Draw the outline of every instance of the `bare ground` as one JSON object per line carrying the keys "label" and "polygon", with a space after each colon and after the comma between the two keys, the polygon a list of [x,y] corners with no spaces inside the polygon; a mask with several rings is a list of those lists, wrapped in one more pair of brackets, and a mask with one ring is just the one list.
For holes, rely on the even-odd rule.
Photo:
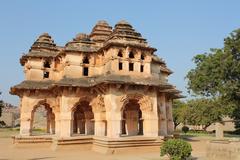
{"label": "bare ground", "polygon": [[[7,133],[3,132],[2,133],[0,129],[0,160],[80,160],[78,159],[87,160],[125,160],[161,160],[166,158],[160,158],[160,153],[155,151],[156,152],[142,152],[141,150],[137,150],[134,152],[124,153],[111,155],[107,155],[98,153],[88,150],[80,149],[74,146],[69,146],[64,149],[55,150],[51,149],[50,145],[46,146],[47,145],[39,145],[35,144],[31,145],[21,145],[21,147],[16,147],[13,143],[12,145],[12,140],[9,135],[17,132],[11,131]],[[207,139],[201,138],[192,138],[188,139],[192,146],[193,150],[192,154],[194,159],[203,160],[205,159],[205,151]]]}

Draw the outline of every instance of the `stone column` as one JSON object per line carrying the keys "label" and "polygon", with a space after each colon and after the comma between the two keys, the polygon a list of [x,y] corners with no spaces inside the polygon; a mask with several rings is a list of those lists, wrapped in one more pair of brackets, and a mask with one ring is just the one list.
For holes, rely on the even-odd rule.
{"label": "stone column", "polygon": [[60,125],[61,127],[60,122],[61,124],[60,119],[59,115],[60,117],[59,112],[58,112],[56,113],[55,114],[55,133],[58,137],[60,134]]}
{"label": "stone column", "polygon": [[167,100],[167,106],[166,104],[167,110],[167,131],[168,135],[172,135],[174,131],[174,124],[172,114],[172,100]]}
{"label": "stone column", "polygon": [[104,117],[105,112],[96,112],[95,114],[94,112],[94,117],[95,123],[94,121],[95,126],[94,128],[95,136],[105,136],[106,125],[104,124],[106,123],[105,120],[105,115]]}
{"label": "stone column", "polygon": [[50,127],[50,134],[55,134],[55,116],[52,112],[51,115],[51,119],[50,124],[51,122]]}
{"label": "stone column", "polygon": [[111,68],[112,72],[118,72],[119,70],[118,66],[119,64],[119,60],[117,59],[113,59],[111,62]]}
{"label": "stone column", "polygon": [[60,116],[61,121],[60,126],[61,126],[60,129],[61,127],[60,137],[71,137],[72,131],[72,119],[71,112],[67,112],[65,113],[61,113]]}
{"label": "stone column", "polygon": [[83,76],[83,66],[82,65],[78,68],[80,68],[79,75]]}
{"label": "stone column", "polygon": [[129,62],[127,60],[123,60],[122,63],[123,66],[122,67],[124,71],[129,71]]}
{"label": "stone column", "polygon": [[136,72],[140,72],[140,62],[135,62],[134,65],[134,71]]}
{"label": "stone column", "polygon": [[166,95],[162,94],[159,99],[161,101],[159,102],[160,108],[160,118],[159,116],[160,120],[160,126],[159,135],[164,136],[168,135],[167,134],[167,124],[166,109],[165,96]]}
{"label": "stone column", "polygon": [[50,133],[51,127],[51,115],[50,114],[52,113],[47,113],[47,119],[46,117],[47,121],[46,128],[47,133]]}
{"label": "stone column", "polygon": [[92,112],[84,112],[85,118],[85,134],[88,135],[92,135],[94,132],[94,125],[92,120],[90,119],[94,118],[92,116]]}
{"label": "stone column", "polygon": [[84,119],[80,119],[78,120],[77,121],[77,133],[80,134],[85,134],[86,133],[85,124],[86,120]]}
{"label": "stone column", "polygon": [[150,62],[149,64],[148,62],[144,64],[144,73],[151,74],[151,67]]}
{"label": "stone column", "polygon": [[158,135],[158,121],[157,117],[152,114],[148,113],[144,113],[143,128],[143,135],[147,137],[157,137]]}
{"label": "stone column", "polygon": [[119,106],[122,105],[117,101],[116,96],[114,92],[116,91],[114,90],[112,90],[112,91],[104,96],[104,105],[106,109],[106,113],[107,127],[107,137],[112,138],[119,138],[121,134],[121,128],[122,122],[121,124],[122,116],[121,111]]}
{"label": "stone column", "polygon": [[121,114],[119,110],[119,112],[113,111],[108,111],[110,112],[106,112],[107,126],[107,137],[112,138],[119,138],[121,134]]}
{"label": "stone column", "polygon": [[20,135],[26,136],[30,136],[32,131],[32,119],[31,112],[27,113],[21,113],[20,126]]}
{"label": "stone column", "polygon": [[158,135],[158,124],[157,107],[157,98],[156,96],[152,97],[152,98],[148,96],[145,96],[139,100],[140,108],[142,110],[143,124],[143,135],[149,137],[157,137]]}

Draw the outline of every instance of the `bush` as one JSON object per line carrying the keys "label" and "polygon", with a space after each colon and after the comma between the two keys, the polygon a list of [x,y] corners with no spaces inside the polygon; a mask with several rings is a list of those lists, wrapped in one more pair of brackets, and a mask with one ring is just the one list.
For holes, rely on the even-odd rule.
{"label": "bush", "polygon": [[186,133],[189,131],[189,127],[185,126],[183,126],[182,129],[183,132]]}
{"label": "bush", "polygon": [[161,149],[161,156],[167,155],[169,156],[171,160],[186,160],[191,154],[192,149],[191,145],[187,142],[183,140],[179,139],[170,139],[166,141],[165,141],[162,146]]}

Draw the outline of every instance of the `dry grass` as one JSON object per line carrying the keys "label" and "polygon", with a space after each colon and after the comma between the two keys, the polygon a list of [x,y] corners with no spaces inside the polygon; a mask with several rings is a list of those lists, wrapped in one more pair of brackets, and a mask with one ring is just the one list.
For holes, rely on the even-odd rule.
{"label": "dry grass", "polygon": [[15,128],[0,128],[0,138],[9,138],[13,136],[18,134],[19,133],[19,129]]}

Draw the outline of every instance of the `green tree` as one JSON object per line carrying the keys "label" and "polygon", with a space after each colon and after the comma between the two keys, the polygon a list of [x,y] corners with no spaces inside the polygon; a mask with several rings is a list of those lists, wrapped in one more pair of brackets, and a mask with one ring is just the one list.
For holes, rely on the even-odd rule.
{"label": "green tree", "polygon": [[188,107],[185,102],[178,100],[174,100],[173,103],[173,118],[175,130],[177,126],[181,123],[186,124],[188,116]]}
{"label": "green tree", "polygon": [[227,112],[235,119],[240,119],[240,29],[239,29],[232,32],[228,37],[224,39],[224,47],[221,49],[211,49],[210,53],[206,53],[197,55],[193,58],[194,63],[197,64],[195,68],[189,71],[186,77],[188,80],[188,88],[190,92],[196,95],[204,96],[205,97],[219,99],[223,104],[219,106],[222,110],[226,110],[226,106],[232,106],[227,108]]}
{"label": "green tree", "polygon": [[206,130],[208,126],[210,126],[212,123],[217,122],[222,120],[223,115],[225,115],[224,111],[226,111],[221,107],[221,103],[217,100],[201,98],[202,99],[196,99],[188,101],[187,103],[189,110],[188,114],[189,113],[187,121],[189,125],[202,125],[204,130]]}

